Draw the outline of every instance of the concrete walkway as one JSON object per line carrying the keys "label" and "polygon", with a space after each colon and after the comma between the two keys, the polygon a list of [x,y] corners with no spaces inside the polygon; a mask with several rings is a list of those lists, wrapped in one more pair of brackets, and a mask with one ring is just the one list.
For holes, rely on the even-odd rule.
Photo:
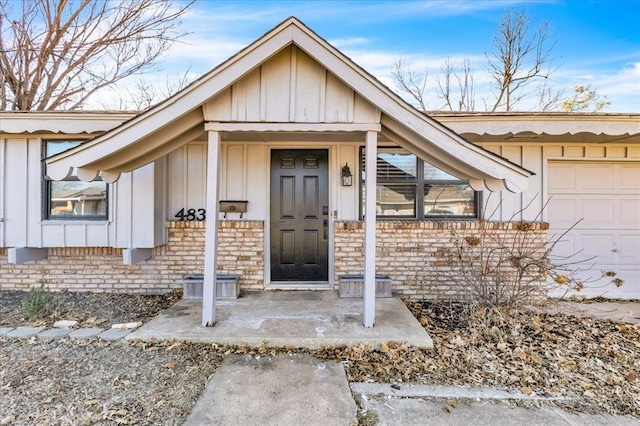
{"label": "concrete walkway", "polygon": [[591,303],[567,301],[551,301],[546,309],[546,311],[552,314],[560,313],[580,317],[590,317],[621,322],[640,324],[640,303],[636,302],[616,302],[612,301]]}
{"label": "concrete walkway", "polygon": [[[54,328],[34,327],[23,326],[17,327],[0,327],[0,337],[11,338],[25,340],[33,338],[50,341],[68,337],[73,340],[86,340],[95,338],[106,341],[113,341],[122,339],[129,335],[132,329],[137,327],[142,323],[114,324],[111,329],[106,329],[91,327],[75,328],[78,321],[66,321],[75,324],[69,326],[54,324]],[[58,321],[64,323],[65,321]]]}
{"label": "concrete walkway", "polygon": [[335,362],[325,362],[308,355],[282,355],[271,357],[255,357],[247,355],[226,358],[212,377],[185,424],[189,426],[214,425],[355,425],[357,409],[351,394],[343,365]]}
{"label": "concrete walkway", "polygon": [[[438,387],[432,387],[431,397],[419,392],[412,397],[408,391],[402,397],[395,395],[390,385],[387,386],[388,391],[380,391],[380,384],[357,384],[354,395],[360,403],[364,417],[368,419],[368,423],[382,426],[397,425],[472,426],[598,426],[602,425],[619,426],[638,426],[640,420],[629,416],[614,416],[598,414],[571,413],[555,406],[542,406],[535,408],[527,408],[511,403],[516,398],[496,396],[496,390],[484,388],[474,393],[474,399],[461,399],[449,393],[446,386],[440,397]],[[368,385],[372,385],[369,391],[367,392]]]}
{"label": "concrete walkway", "polygon": [[385,342],[407,342],[416,347],[433,348],[433,342],[427,333],[399,298],[377,298],[376,303],[376,320],[374,328],[365,328],[362,324],[362,298],[339,298],[335,291],[266,291],[249,293],[236,300],[221,300],[216,303],[216,324],[212,327],[201,327],[201,300],[182,300],[128,336],[127,339],[150,340],[180,340],[226,344],[258,346],[265,342],[272,346],[286,346],[318,349],[324,346],[352,346],[362,344],[376,348]]}

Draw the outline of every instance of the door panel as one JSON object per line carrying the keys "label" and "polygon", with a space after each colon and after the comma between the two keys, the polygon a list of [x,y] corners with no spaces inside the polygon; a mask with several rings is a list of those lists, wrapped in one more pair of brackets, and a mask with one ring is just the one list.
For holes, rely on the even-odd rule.
{"label": "door panel", "polygon": [[278,149],[271,152],[271,281],[313,281],[324,282],[328,281],[328,150],[286,150]]}
{"label": "door panel", "polygon": [[597,287],[608,282],[608,278],[592,283],[592,287],[584,289],[582,294],[589,296],[598,296],[604,293],[608,297],[630,298],[637,299],[640,295],[640,162],[551,161],[548,166],[549,177],[548,186],[550,198],[548,209],[550,225],[549,236],[558,236],[571,227],[568,232],[554,248],[553,254],[569,261],[593,259],[580,266],[584,268],[594,264],[592,269],[580,273],[580,278],[586,280],[599,278],[601,271],[613,271],[626,282],[621,288],[607,287]]}

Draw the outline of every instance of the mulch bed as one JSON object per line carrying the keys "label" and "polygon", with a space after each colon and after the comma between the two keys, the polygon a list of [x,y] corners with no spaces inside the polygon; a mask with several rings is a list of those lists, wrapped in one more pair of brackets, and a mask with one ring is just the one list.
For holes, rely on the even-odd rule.
{"label": "mulch bed", "polygon": [[26,325],[51,327],[55,321],[62,319],[74,320],[78,321],[80,327],[110,327],[111,324],[138,321],[145,322],[155,316],[161,311],[168,308],[182,298],[182,290],[176,290],[169,293],[158,295],[121,294],[105,293],[71,292],[46,293],[51,299],[47,304],[45,314],[32,317],[27,316],[25,308],[31,292],[17,291],[0,291],[0,326],[22,326]]}
{"label": "mulch bed", "polygon": [[[553,315],[525,310],[491,310],[460,305],[407,302],[408,306],[434,340],[435,349],[429,351],[398,344],[386,344],[379,351],[362,346],[350,348],[327,348],[314,352],[315,356],[343,361],[350,381],[361,381],[470,386],[498,386],[527,394],[572,399],[564,406],[585,412],[640,415],[640,326],[588,318],[581,319],[561,314]],[[205,386],[207,380],[227,354],[249,354],[266,356],[284,352],[310,353],[306,350],[263,347],[255,348],[169,342],[80,342],[64,339],[52,342],[0,339],[0,424],[182,424]],[[64,316],[59,310],[35,321],[48,326],[59,317],[78,319],[81,325],[105,326],[114,322],[145,321],[180,298],[179,292],[161,296],[142,296],[111,294],[61,293],[54,295],[64,299]],[[23,312],[24,293],[0,291],[0,325],[26,325]]]}

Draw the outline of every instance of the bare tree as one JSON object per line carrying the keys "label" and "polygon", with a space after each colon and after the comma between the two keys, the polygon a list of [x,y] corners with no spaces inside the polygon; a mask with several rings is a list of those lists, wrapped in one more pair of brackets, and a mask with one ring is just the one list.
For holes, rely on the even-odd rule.
{"label": "bare tree", "polygon": [[536,88],[536,93],[538,97],[538,110],[545,112],[558,110],[560,106],[563,101],[564,89],[557,89],[553,86],[546,82]]}
{"label": "bare tree", "polygon": [[179,31],[180,19],[192,2],[175,6],[171,1],[159,0],[129,0],[125,2],[96,0],[23,0],[19,3],[8,0],[0,0],[0,110],[48,110],[81,108],[88,98],[99,90],[134,75],[150,71],[157,67],[158,60],[171,44],[186,34]]}
{"label": "bare tree", "polygon": [[[435,109],[446,109],[452,111],[473,111],[475,106],[474,78],[469,59],[465,59],[460,63],[454,63],[447,57],[441,71],[442,76],[436,77],[435,97],[442,99],[445,104]],[[427,85],[429,73],[427,69],[422,73],[417,73],[407,68],[401,59],[395,62],[392,73],[400,90],[411,97],[418,108],[424,112],[428,111],[428,102]]]}
{"label": "bare tree", "polygon": [[[442,77],[437,77],[437,84],[436,95],[445,101],[445,107],[451,111],[473,111],[475,108],[475,95],[474,78],[473,73],[469,59],[465,59],[459,64],[454,63],[447,57],[442,68]],[[457,91],[457,97],[454,96]]]}
{"label": "bare tree", "polygon": [[407,68],[401,58],[394,65],[394,69],[391,73],[395,78],[400,90],[410,96],[416,102],[419,109],[423,111],[427,111],[425,98],[426,86],[428,78],[428,73],[426,70],[423,75],[407,69]]}
{"label": "bare tree", "polygon": [[[153,83],[148,79],[140,78],[135,82],[135,86],[127,90],[127,98],[117,97],[108,100],[102,99],[99,103],[101,109],[110,110],[127,110],[140,111],[145,110],[159,102],[170,97],[190,84],[198,75],[189,68],[177,78],[174,76],[165,76],[164,82],[159,82]],[[114,87],[110,88],[115,91],[119,90]]]}
{"label": "bare tree", "polygon": [[493,40],[494,46],[492,52],[486,54],[489,69],[489,73],[493,80],[497,90],[491,111],[503,110],[510,111],[528,94],[521,90],[536,79],[546,79],[554,71],[552,51],[558,41],[551,39],[548,23],[541,23],[536,31],[531,32],[529,15],[521,10],[513,9],[503,16],[499,24],[497,33]]}
{"label": "bare tree", "polygon": [[597,90],[592,88],[590,84],[588,85],[579,85],[574,87],[574,94],[562,102],[562,111],[567,112],[585,112],[589,110],[593,112],[597,112],[607,107],[610,103],[606,95],[601,97],[597,92]]}
{"label": "bare tree", "polygon": [[[554,87],[547,79],[556,69],[552,54],[557,42],[552,36],[548,24],[542,22],[535,31],[531,29],[529,15],[524,10],[512,9],[502,16],[496,34],[493,39],[493,50],[485,54],[488,75],[492,83],[486,95],[482,96],[483,109],[487,111],[511,111],[520,106],[523,99],[528,98],[528,106],[543,111],[561,110],[564,101],[565,108],[570,107],[572,98],[564,99],[564,89]],[[475,111],[477,102],[476,75],[468,58],[456,63],[447,58],[437,76],[432,99],[438,98],[444,101],[443,105],[430,108],[427,101],[431,98],[426,91],[428,87],[427,80],[430,70],[425,70],[424,74],[416,74],[401,61],[396,62],[392,73],[398,84],[399,89],[410,96],[415,102],[417,107],[424,111],[431,109],[446,109],[452,111]],[[576,108],[580,105],[576,103],[570,108]],[[537,106],[534,100],[533,96],[537,96]],[[531,90],[524,90],[530,85]]]}

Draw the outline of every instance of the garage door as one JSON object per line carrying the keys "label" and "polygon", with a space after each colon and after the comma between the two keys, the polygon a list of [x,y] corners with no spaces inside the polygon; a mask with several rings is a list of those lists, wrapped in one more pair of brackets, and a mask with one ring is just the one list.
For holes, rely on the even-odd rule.
{"label": "garage door", "polygon": [[576,259],[594,258],[595,266],[589,271],[581,272],[583,278],[599,276],[599,270],[616,272],[625,282],[622,287],[588,288],[581,293],[589,297],[603,296],[613,298],[640,299],[640,162],[559,162],[549,162],[547,185],[551,199],[548,208],[548,219],[550,223],[550,235],[558,235],[582,219],[562,240],[556,247],[553,254],[565,257],[578,252]]}

